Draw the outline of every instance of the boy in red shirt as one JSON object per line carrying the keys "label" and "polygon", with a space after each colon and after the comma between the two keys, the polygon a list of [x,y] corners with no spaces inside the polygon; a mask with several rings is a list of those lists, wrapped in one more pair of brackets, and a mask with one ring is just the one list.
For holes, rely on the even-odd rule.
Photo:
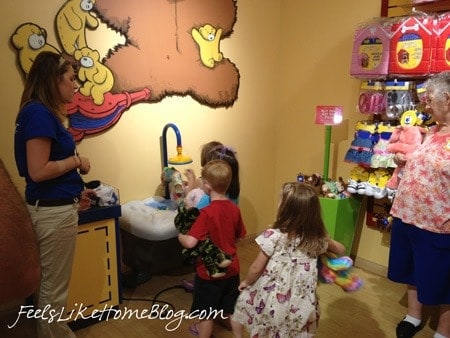
{"label": "boy in red shirt", "polygon": [[198,329],[199,337],[210,337],[212,333],[216,314],[224,316],[232,315],[239,292],[238,288],[240,280],[239,276],[240,268],[237,254],[236,242],[247,234],[239,208],[227,197],[226,192],[231,181],[231,169],[227,162],[220,160],[214,160],[207,163],[202,169],[203,189],[211,198],[211,204],[200,210],[200,214],[187,234],[179,234],[178,238],[182,246],[186,248],[194,248],[199,242],[209,237],[214,244],[233,258],[232,263],[227,268],[226,274],[219,278],[210,277],[201,259],[197,259],[194,287],[193,303],[191,309],[191,315],[198,314],[201,320],[198,324],[194,324],[194,329]]}

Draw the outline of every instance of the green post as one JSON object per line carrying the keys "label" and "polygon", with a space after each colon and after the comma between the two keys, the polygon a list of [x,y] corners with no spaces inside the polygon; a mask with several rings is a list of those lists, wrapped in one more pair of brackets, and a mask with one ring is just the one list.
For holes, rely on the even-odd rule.
{"label": "green post", "polygon": [[325,147],[324,160],[323,175],[323,179],[328,181],[329,177],[329,165],[330,155],[331,135],[332,126],[330,125],[326,125],[325,136]]}

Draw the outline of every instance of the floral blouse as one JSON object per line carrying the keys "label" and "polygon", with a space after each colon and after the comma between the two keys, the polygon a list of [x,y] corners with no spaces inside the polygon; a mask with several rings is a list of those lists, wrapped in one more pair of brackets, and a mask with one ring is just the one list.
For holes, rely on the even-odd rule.
{"label": "floral blouse", "polygon": [[417,147],[415,151],[409,154],[393,203],[391,210],[392,216],[400,218],[404,223],[412,224],[422,229],[438,233],[450,233],[450,133],[444,134],[438,134],[435,127],[432,127],[421,145]]}

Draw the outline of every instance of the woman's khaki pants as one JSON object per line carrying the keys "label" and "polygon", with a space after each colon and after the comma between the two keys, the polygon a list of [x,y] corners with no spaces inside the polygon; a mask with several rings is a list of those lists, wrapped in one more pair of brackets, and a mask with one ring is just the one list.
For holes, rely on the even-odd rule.
{"label": "woman's khaki pants", "polygon": [[[74,254],[78,223],[78,204],[73,204],[55,207],[27,206],[32,219],[39,244],[41,268],[42,272],[40,286],[35,298],[36,308],[42,310],[47,309],[43,314],[42,318],[37,318],[37,327],[38,337],[55,338],[75,337],[74,333],[70,329],[65,321],[58,320],[58,318],[65,318],[66,304]],[[52,317],[51,314],[57,314],[61,313],[61,316]]]}

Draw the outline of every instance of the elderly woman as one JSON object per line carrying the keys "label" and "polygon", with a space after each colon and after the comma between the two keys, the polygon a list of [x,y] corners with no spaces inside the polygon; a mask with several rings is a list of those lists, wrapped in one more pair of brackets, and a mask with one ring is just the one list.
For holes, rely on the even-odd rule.
{"label": "elderly woman", "polygon": [[422,144],[406,157],[396,154],[396,162],[405,166],[390,212],[394,218],[389,259],[388,278],[395,282],[407,284],[408,313],[398,325],[396,331],[398,337],[412,337],[423,327],[422,318],[422,305],[440,305],[440,314],[438,326],[434,338],[450,337],[450,126],[450,72],[444,72],[433,76],[427,82],[426,88],[427,92],[426,108],[433,117],[436,124],[430,128]]}

